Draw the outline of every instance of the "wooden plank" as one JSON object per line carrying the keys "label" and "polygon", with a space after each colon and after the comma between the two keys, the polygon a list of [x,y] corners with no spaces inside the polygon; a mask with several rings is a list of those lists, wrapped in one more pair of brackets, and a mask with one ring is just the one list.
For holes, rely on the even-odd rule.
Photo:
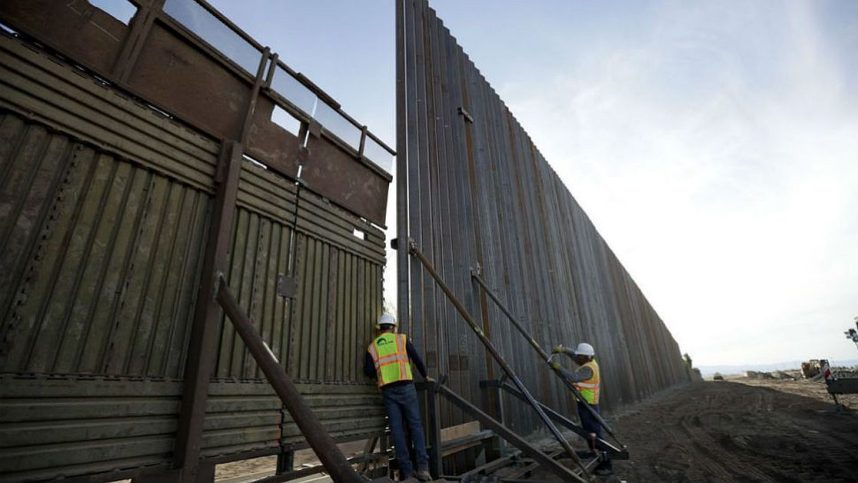
{"label": "wooden plank", "polygon": [[479,421],[470,421],[458,425],[442,428],[440,432],[440,437],[442,443],[474,434],[480,432],[481,428]]}

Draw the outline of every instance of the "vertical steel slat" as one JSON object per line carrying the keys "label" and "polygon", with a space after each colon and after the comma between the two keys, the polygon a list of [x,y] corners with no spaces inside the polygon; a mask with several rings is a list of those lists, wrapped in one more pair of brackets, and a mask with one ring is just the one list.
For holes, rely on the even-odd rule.
{"label": "vertical steel slat", "polygon": [[[351,340],[356,340],[362,342],[359,337],[362,332],[351,314],[351,307],[355,285],[352,280],[352,276],[351,263],[352,255],[344,252],[341,262],[341,267],[340,276],[342,281],[343,291],[343,296],[340,303],[341,309],[341,316],[345,325],[350,328],[349,334],[351,335]],[[354,371],[348,376],[353,380],[359,377],[362,359],[357,359],[361,362],[354,367]]]}
{"label": "vertical steel slat", "polygon": [[[431,243],[431,251],[434,255],[440,270],[446,275],[454,273],[453,263],[455,258],[452,254],[453,246],[463,246],[455,241],[455,229],[450,207],[458,202],[451,189],[458,180],[449,163],[442,162],[448,155],[449,146],[444,131],[446,112],[442,103],[444,99],[441,90],[447,88],[442,83],[439,47],[436,41],[438,24],[433,10],[427,8],[423,22],[425,47],[428,51],[426,61],[427,69],[431,77],[426,85],[427,129],[430,144],[428,156],[425,160],[431,174],[430,185],[421,188],[431,191],[434,204],[431,214],[431,233],[424,233],[424,239]],[[426,352],[434,352],[438,374],[446,373],[455,370],[450,363],[452,357],[460,357],[461,353],[454,340],[445,340],[444,334],[448,334],[456,327],[450,324],[450,309],[440,291],[434,291],[434,297],[431,302],[432,315],[426,318],[421,330],[425,335]],[[453,377],[451,381],[455,389],[461,391],[461,377]],[[461,418],[455,417],[446,421],[447,425],[461,422]],[[449,411],[453,408],[442,404],[442,410]],[[450,233],[450,237],[439,237],[439,233]]]}
{"label": "vertical steel slat", "polygon": [[345,318],[345,311],[346,287],[344,275],[345,260],[348,255],[346,252],[340,252],[337,256],[336,283],[336,312],[335,316],[339,333],[342,334],[341,343],[341,351],[337,357],[337,361],[336,374],[342,374],[344,379],[348,381],[354,381],[354,364],[352,363],[355,353],[355,345],[362,343],[355,338],[354,324]]}
{"label": "vertical steel slat", "polygon": [[343,334],[337,325],[336,312],[336,301],[338,294],[336,290],[337,274],[336,266],[338,250],[330,245],[327,247],[328,257],[328,264],[326,272],[326,291],[325,304],[326,310],[325,323],[327,330],[326,340],[322,342],[323,350],[327,357],[325,364],[324,381],[334,381],[343,380],[338,378],[336,369],[340,361],[342,361],[344,349],[343,338]]}
{"label": "vertical steel slat", "polygon": [[[267,270],[267,266],[264,262],[267,258],[267,247],[270,236],[270,223],[268,219],[257,215],[257,225],[254,233],[255,247],[251,253],[253,257],[251,265],[252,271],[248,302],[245,306],[259,333],[263,340],[270,345],[270,340],[266,340],[265,327],[266,318],[260,316],[263,302],[260,298],[263,294]],[[236,373],[239,378],[246,379],[255,377],[255,363],[249,351],[241,343]]]}
{"label": "vertical steel slat", "polygon": [[[244,261],[249,213],[245,210],[237,209],[232,237],[232,248],[228,255],[228,280],[240,290],[241,284],[241,269]],[[220,339],[218,355],[216,359],[217,368],[216,373],[217,378],[225,378],[229,377],[231,355],[235,336],[235,331],[227,322],[222,314],[219,318]]]}
{"label": "vertical steel slat", "polygon": [[[190,305],[185,297],[185,291],[186,281],[193,278],[191,268],[194,257],[190,255],[188,247],[194,243],[195,234],[199,232],[197,213],[197,207],[202,196],[187,188],[183,192],[181,210],[177,223],[182,229],[177,229],[177,238],[174,242],[176,246],[167,281],[165,283],[165,289],[169,302],[165,302],[163,309],[160,315],[173,322],[162,329],[163,336],[155,344],[150,351],[154,360],[147,369],[147,374],[155,375],[170,374],[168,366],[173,348],[173,342],[178,332],[188,324],[187,318],[179,315],[181,312],[180,307]],[[155,353],[160,362],[154,364]]]}
{"label": "vertical steel slat", "polygon": [[[297,295],[288,298],[277,296],[275,304],[275,319],[278,324],[282,324],[281,345],[281,350],[279,357],[281,363],[287,371],[292,371],[294,366],[288,366],[291,359],[290,335],[294,329],[295,324],[294,319],[294,310],[297,300]],[[290,273],[289,260],[290,253],[289,244],[291,239],[295,236],[293,230],[287,226],[283,228],[283,232],[278,250],[279,264],[280,270],[287,275],[293,277],[297,280],[297,275],[294,271]],[[302,256],[300,251],[297,251],[296,256]]]}
{"label": "vertical steel slat", "polygon": [[[99,355],[97,372],[119,374],[125,370],[126,358],[130,348],[127,344],[136,328],[137,315],[141,300],[140,292],[145,281],[153,243],[152,237],[156,229],[152,214],[152,192],[155,187],[156,178],[149,173],[140,173],[132,182],[142,184],[136,190],[140,199],[132,204],[138,208],[129,235],[129,244],[120,247],[118,260],[122,260],[116,283],[119,289],[113,294],[111,310],[102,319],[106,328],[103,332],[106,336],[98,343]],[[116,216],[109,209],[110,216]],[[113,224],[112,218],[108,223]]]}
{"label": "vertical steel slat", "polygon": [[[78,273],[74,268],[74,262],[80,259],[90,246],[97,224],[92,216],[81,216],[80,222],[73,225],[70,241],[57,247],[50,274],[37,280],[31,295],[27,298],[40,305],[36,307],[30,306],[29,310],[23,307],[21,325],[28,330],[26,341],[18,340],[10,352],[10,359],[17,359],[21,353],[21,363],[15,372],[41,372],[39,366],[45,366],[44,355],[54,342],[41,335],[45,323],[52,307],[70,300],[66,294],[69,289],[68,284],[74,280],[73,276],[61,277],[62,273]],[[110,187],[118,165],[107,166],[101,176],[96,172],[95,191],[91,196],[87,196],[79,207],[82,214],[93,214],[102,212],[99,207],[103,207],[110,192]],[[61,320],[65,311],[59,310],[60,314],[51,316],[53,320]],[[31,366],[31,360],[40,361],[36,366]],[[104,157],[98,156],[98,162],[103,161]]]}
{"label": "vertical steel slat", "polygon": [[[52,176],[53,180],[45,190],[27,186],[29,193],[25,196],[16,193],[3,196],[3,202],[18,197],[23,201],[23,214],[30,210],[32,216],[30,225],[20,223],[19,217],[8,215],[5,219],[0,229],[9,231],[6,242],[0,245],[0,253],[7,255],[0,260],[0,286],[10,287],[6,292],[0,295],[0,316],[3,316],[1,327],[7,323],[8,317],[7,308],[11,308],[16,292],[12,287],[18,287],[33,253],[39,245],[38,237],[43,235],[43,226],[52,214],[51,220],[55,219],[56,195],[58,189],[69,188],[68,179],[74,172],[81,146],[69,144],[69,149],[61,164],[47,169],[46,173],[53,171]],[[0,186],[4,194],[21,186],[6,183],[8,174],[12,171],[25,144],[33,141],[29,134],[31,129],[18,118],[11,115],[4,115],[0,124],[0,143],[4,143],[0,149]],[[37,169],[42,168],[44,163],[27,163],[25,160],[24,165]]]}
{"label": "vertical steel slat", "polygon": [[154,320],[152,333],[148,339],[144,353],[145,360],[142,370],[142,375],[146,376],[150,374],[152,365],[157,364],[156,360],[164,356],[163,350],[156,349],[164,347],[164,339],[177,322],[166,315],[174,300],[178,291],[175,281],[182,271],[182,266],[174,261],[179,251],[175,248],[180,245],[180,236],[188,231],[189,226],[179,222],[183,214],[187,197],[187,188],[171,184],[171,194],[175,191],[177,199],[167,202],[171,209],[166,211],[162,222],[168,225],[168,251],[162,262],[164,266],[160,280],[156,284],[158,292],[157,298],[158,302],[153,314]]}
{"label": "vertical steel slat", "polygon": [[[453,185],[455,192],[453,197],[461,207],[461,216],[455,216],[454,230],[457,235],[457,246],[463,248],[459,257],[455,257],[452,264],[454,272],[450,274],[458,293],[462,294],[468,310],[472,313],[482,313],[482,309],[476,297],[470,278],[470,271],[480,260],[478,243],[479,239],[475,231],[480,229],[476,223],[479,219],[475,214],[477,210],[474,200],[477,193],[473,193],[470,180],[468,157],[464,155],[457,163],[453,164],[455,181]],[[485,348],[472,338],[459,338],[458,354],[467,358],[467,367],[461,379],[462,389],[474,400],[486,401],[478,384],[491,369],[493,363],[487,355]],[[446,97],[457,97],[457,87],[455,83],[447,89],[449,93]],[[484,319],[481,327],[485,332],[489,325],[489,320]],[[445,46],[445,57],[449,56],[450,49]],[[453,42],[451,36],[445,35],[449,42]],[[491,332],[487,331],[487,336],[491,337]]]}
{"label": "vertical steel slat", "polygon": [[[407,24],[405,3],[410,0],[395,1],[395,35],[396,39],[395,58],[396,80],[396,177],[396,205],[397,239],[403,242],[409,238],[409,205],[407,148],[406,129],[407,131],[406,72],[407,54],[405,47],[405,43]],[[410,276],[408,268],[410,261],[406,250],[398,250],[396,257],[397,303],[398,319],[404,328],[410,329]]]}
{"label": "vertical steel slat", "polygon": [[[138,350],[139,345],[147,343],[153,329],[154,317],[150,310],[154,308],[152,302],[157,303],[156,297],[150,297],[150,290],[156,290],[152,283],[153,276],[157,278],[156,271],[159,267],[163,270],[163,264],[159,262],[162,248],[161,238],[165,224],[163,218],[168,207],[169,195],[171,187],[167,180],[159,177],[153,177],[151,195],[152,209],[147,211],[147,218],[151,220],[153,227],[151,231],[151,246],[148,250],[148,259],[139,264],[138,268],[142,273],[142,277],[135,314],[130,320],[134,321],[129,342],[123,351],[118,351],[122,354],[123,360],[121,374],[140,374],[142,368],[137,364],[145,362],[145,349]],[[150,227],[144,223],[144,230],[149,231]]]}
{"label": "vertical steel slat", "polygon": [[[483,305],[468,276],[470,267],[479,262],[488,285],[508,301],[510,309],[540,342],[550,344],[592,341],[603,360],[605,407],[609,409],[633,396],[646,395],[677,382],[671,374],[679,369],[675,355],[668,354],[653,362],[642,355],[650,351],[670,352],[676,343],[565,186],[488,82],[465,54],[425,0],[409,0],[397,4],[397,137],[399,149],[400,194],[407,197],[407,203],[400,202],[400,246],[409,235],[423,250],[469,312],[482,314],[485,331],[540,398],[570,410],[574,408],[562,385],[539,370],[541,362],[517,349],[519,343],[507,330],[496,330],[492,322],[500,313],[499,309]],[[477,362],[484,352],[472,339],[452,336],[451,309],[429,282],[424,268],[404,261],[400,247],[399,285],[410,284],[408,295],[400,294],[401,312],[412,317],[402,325],[413,333],[424,351],[436,354],[439,373],[450,373],[449,387],[470,399],[477,393],[476,382],[491,372],[492,362]],[[512,414],[510,425],[525,432],[533,430],[537,421],[530,415]],[[448,425],[461,420],[461,412],[442,404],[442,424]],[[451,370],[450,362],[461,365],[468,355],[469,371]]]}
{"label": "vertical steel slat", "polygon": [[315,261],[314,266],[312,314],[310,319],[311,329],[311,336],[310,340],[311,350],[311,357],[308,361],[309,367],[308,379],[312,381],[321,381],[322,379],[320,372],[325,350],[322,346],[324,339],[324,327],[323,320],[324,318],[323,293],[325,285],[324,280],[326,258],[324,245],[319,240],[314,240],[313,244],[315,248]]}
{"label": "vertical steel slat", "polygon": [[174,350],[170,355],[170,363],[167,374],[177,378],[184,373],[187,360],[189,356],[190,339],[193,328],[193,318],[198,304],[194,299],[196,288],[201,284],[202,274],[200,268],[204,262],[200,254],[204,253],[208,245],[205,235],[209,231],[210,219],[209,215],[212,205],[206,195],[200,193],[197,198],[201,201],[197,204],[195,217],[198,221],[192,243],[187,248],[189,263],[188,273],[192,275],[187,277],[183,292],[187,302],[179,304],[176,310],[184,314],[176,320],[186,321],[181,331],[177,333],[180,337],[176,338],[177,345],[173,346]]}
{"label": "vertical steel slat", "polygon": [[[431,86],[427,86],[427,66],[432,60],[427,58],[426,31],[426,9],[420,9],[415,12],[416,66],[416,93],[418,100],[415,111],[417,126],[417,140],[415,153],[420,162],[416,164],[419,174],[419,201],[420,213],[419,224],[412,223],[412,237],[427,245],[428,256],[434,256],[433,231],[433,224],[437,216],[435,203],[437,203],[437,181],[434,182],[428,161],[431,155],[429,144],[429,125],[435,120],[429,118],[429,102]],[[426,333],[428,324],[434,323],[441,315],[438,309],[438,296],[432,281],[419,264],[415,266],[420,277],[421,304],[414,304],[421,308],[420,317],[414,321],[414,330],[418,333]]]}
{"label": "vertical steel slat", "polygon": [[[259,297],[260,301],[257,305],[257,312],[260,322],[260,334],[279,362],[280,344],[279,332],[283,326],[273,318],[273,307],[276,294],[276,285],[279,259],[276,250],[279,244],[279,239],[281,232],[281,225],[266,220],[266,241],[263,245],[265,250],[260,252],[261,262],[264,267],[260,282],[262,286]],[[249,378],[259,378],[263,375],[260,368],[253,358],[246,355]]]}
{"label": "vertical steel slat", "polygon": [[[271,347],[284,369],[287,364],[287,341],[285,337],[289,330],[288,323],[284,314],[285,304],[292,305],[287,298],[279,295],[277,291],[277,275],[287,273],[287,261],[284,257],[284,249],[289,236],[290,229],[284,225],[272,225],[274,233],[270,250],[271,262],[269,274],[271,278],[269,287],[267,308],[266,312],[272,321]],[[257,369],[257,377],[262,377],[261,369]]]}
{"label": "vertical steel slat", "polygon": [[[238,270],[238,278],[233,283],[236,287],[236,295],[242,307],[250,307],[255,282],[256,254],[259,226],[259,216],[255,213],[248,213],[246,230],[242,233],[244,244],[241,254],[241,260]],[[237,335],[229,324],[224,321],[224,328],[228,327],[233,334],[231,345],[227,348],[228,354],[228,363],[226,367],[226,377],[241,378],[245,351],[244,342]]]}
{"label": "vertical steel slat", "polygon": [[306,290],[305,283],[306,247],[304,243],[305,239],[302,234],[295,232],[291,241],[294,245],[294,249],[295,257],[292,263],[292,272],[297,281],[299,281],[296,295],[292,300],[291,309],[292,317],[290,326],[288,348],[289,346],[288,363],[286,367],[287,372],[294,375],[296,379],[300,379],[300,360],[297,353],[297,348],[299,344],[299,337],[301,333],[303,317],[303,302]]}

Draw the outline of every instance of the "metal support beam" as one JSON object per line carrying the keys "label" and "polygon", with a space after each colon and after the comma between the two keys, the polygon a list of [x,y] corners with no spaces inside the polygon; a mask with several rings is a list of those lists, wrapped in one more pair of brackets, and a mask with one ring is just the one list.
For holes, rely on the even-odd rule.
{"label": "metal support beam", "polygon": [[295,450],[288,450],[278,454],[276,464],[276,471],[275,471],[277,475],[288,473],[294,471],[294,458]]}
{"label": "metal support beam", "polygon": [[406,81],[404,43],[405,39],[404,1],[395,1],[396,23],[396,97],[396,117],[397,121],[396,156],[396,182],[397,236],[396,240],[403,245],[397,252],[397,295],[398,319],[401,326],[410,327],[409,315],[410,313],[408,255],[405,244],[409,237],[408,198],[407,160],[408,152],[407,148],[405,83]]}
{"label": "metal support beam", "polygon": [[[563,426],[571,430],[583,438],[587,438],[587,431],[575,422],[549,407],[541,403],[540,404],[544,411],[553,419]],[[628,450],[624,447],[620,448],[598,437],[597,442],[597,447],[601,450],[606,451],[610,454],[612,459],[624,460],[628,459]],[[488,381],[495,384],[500,388],[506,391],[515,397],[526,402],[524,395],[508,382]]]}
{"label": "metal support beam", "polygon": [[122,49],[115,62],[111,72],[115,80],[121,85],[126,85],[131,72],[150,33],[153,25],[163,7],[164,0],[154,0],[148,3],[141,3],[135,19],[132,24],[128,35],[123,45]]}
{"label": "metal support beam", "polygon": [[[214,298],[218,274],[225,271],[232,233],[244,146],[242,142],[227,140],[223,142],[222,155],[215,175],[216,191],[212,219],[204,257],[200,287],[197,298],[184,378],[185,382],[174,456],[174,468],[182,468],[181,481],[188,483],[213,480],[209,478],[198,479],[201,444],[209,381],[215,364],[217,338],[221,312]],[[246,109],[244,122],[238,135],[242,140],[246,137],[271,52],[267,47],[261,55],[255,83]]]}
{"label": "metal support beam", "polygon": [[446,284],[429,261],[418,248],[414,242],[409,239],[409,253],[416,257],[434,280],[457,310],[505,373],[526,398],[528,402],[537,413],[545,425],[568,455],[580,468],[583,473],[587,475],[587,471],[575,451],[562,435],[521,381],[472,317],[464,306]]}
{"label": "metal support beam", "polygon": [[529,343],[538,354],[542,361],[546,363],[552,370],[556,376],[560,378],[569,391],[572,392],[576,400],[586,403],[584,405],[591,414],[602,426],[610,436],[612,436],[617,443],[624,447],[616,435],[611,428],[598,412],[592,409],[584,400],[577,388],[564,377],[560,369],[550,365],[550,356],[529,333],[525,330],[521,324],[494,292],[487,286],[485,282],[478,273],[472,271],[471,277],[495,303],[507,317],[513,325]]}
{"label": "metal support beam", "polygon": [[216,299],[232,322],[238,334],[294,420],[314,452],[334,481],[348,483],[359,483],[365,480],[355,471],[339,449],[336,443],[304,400],[297,388],[261,337],[251,321],[240,307],[226,285],[222,275],[219,275]]}
{"label": "metal support beam", "polygon": [[[561,464],[533,446],[523,438],[469,402],[446,386],[438,384],[438,392],[447,398],[454,404],[477,419],[484,425],[509,442],[527,456],[538,462],[547,470],[560,477],[562,481],[569,481],[586,482],[590,478],[582,464],[581,471],[584,476]],[[573,459],[578,460],[577,455]]]}
{"label": "metal support beam", "polygon": [[217,185],[212,218],[203,263],[203,269],[191,332],[189,352],[185,370],[182,404],[174,454],[174,467],[183,469],[183,481],[190,482],[196,481],[197,466],[200,455],[203,425],[209,383],[216,356],[217,333],[221,312],[213,296],[216,288],[216,274],[225,268],[231,236],[243,149],[240,143],[229,141],[224,144],[218,170],[220,177]]}
{"label": "metal support beam", "polygon": [[[438,403],[438,399],[437,384],[432,382],[417,382],[416,385],[418,390],[425,390],[426,396],[425,400],[426,404],[425,408],[427,417],[427,423],[425,429],[426,436],[428,441],[427,451],[429,459],[429,470],[432,477],[436,479],[440,478],[443,473],[443,452],[441,438],[441,420],[440,407]],[[443,384],[447,376],[440,376],[439,381]]]}

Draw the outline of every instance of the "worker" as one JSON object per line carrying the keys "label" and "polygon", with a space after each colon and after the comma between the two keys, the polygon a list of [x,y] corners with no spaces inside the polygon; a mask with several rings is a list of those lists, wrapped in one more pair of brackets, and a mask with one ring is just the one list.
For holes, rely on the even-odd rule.
{"label": "worker", "polygon": [[[588,444],[592,452],[597,453],[597,439],[603,439],[603,430],[602,425],[594,415],[599,413],[600,377],[599,366],[595,359],[595,350],[591,344],[581,342],[574,351],[561,345],[555,346],[552,352],[556,354],[564,354],[572,358],[578,366],[576,371],[570,371],[560,366],[559,362],[552,362],[552,367],[560,371],[567,380],[573,383],[583,399],[577,401],[577,411],[582,428],[588,432]],[[611,462],[605,453],[605,459],[593,471],[598,475],[612,474]]]}
{"label": "worker", "polygon": [[378,335],[369,346],[365,356],[364,372],[366,376],[376,380],[381,391],[387,414],[399,468],[400,481],[410,478],[414,472],[409,449],[410,445],[405,432],[405,424],[407,424],[415,451],[418,471],[415,476],[421,481],[430,481],[431,477],[428,471],[428,457],[424,439],[416,390],[414,386],[411,366],[412,362],[423,378],[430,382],[424,363],[416,349],[406,335],[396,333],[397,321],[393,314],[385,313],[379,319],[377,325]]}

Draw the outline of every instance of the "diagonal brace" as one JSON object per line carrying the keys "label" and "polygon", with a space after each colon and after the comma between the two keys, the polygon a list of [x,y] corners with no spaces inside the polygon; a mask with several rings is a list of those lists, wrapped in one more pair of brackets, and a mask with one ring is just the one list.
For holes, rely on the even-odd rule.
{"label": "diagonal brace", "polygon": [[[529,443],[523,438],[475,406],[443,384],[439,384],[437,388],[438,392],[464,411],[470,414],[501,437],[512,444],[526,455],[556,475],[560,477],[562,481],[571,481],[584,482],[589,481],[577,473],[558,462]],[[582,470],[586,475],[586,471],[582,466]]]}
{"label": "diagonal brace", "polygon": [[[507,317],[513,325],[525,338],[543,360],[561,380],[578,401],[585,402],[580,393],[574,385],[570,383],[558,368],[551,366],[550,361],[551,359],[549,355],[524,328],[521,324],[494,292],[489,288],[481,277],[476,271],[472,271],[471,276],[483,290],[495,303]],[[591,408],[588,404],[583,404],[591,414],[614,439],[619,444],[624,447],[614,432],[601,415]]]}
{"label": "diagonal brace", "polygon": [[236,330],[311,447],[335,482],[360,483],[365,481],[351,466],[314,413],[304,400],[297,388],[261,337],[252,322],[242,309],[228,288],[222,274],[219,274],[216,299],[234,325]]}
{"label": "diagonal brace", "polygon": [[524,395],[528,402],[564,450],[586,476],[588,472],[575,451],[542,409],[537,401],[530,393],[503,357],[477,324],[464,306],[446,284],[423,253],[419,250],[414,240],[409,240],[409,254],[416,257],[445,294],[464,320],[470,327],[491,355],[520,392]]}

